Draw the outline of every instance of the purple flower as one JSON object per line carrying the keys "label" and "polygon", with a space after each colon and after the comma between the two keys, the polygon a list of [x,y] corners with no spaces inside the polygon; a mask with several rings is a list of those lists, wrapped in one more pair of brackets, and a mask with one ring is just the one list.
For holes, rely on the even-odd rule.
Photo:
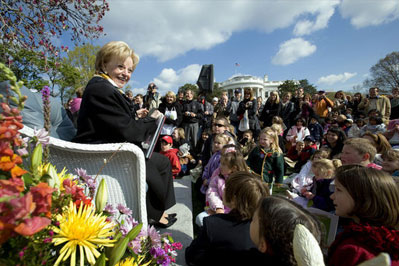
{"label": "purple flower", "polygon": [[151,226],[148,226],[147,230],[147,234],[149,238],[150,237],[152,245],[155,247],[160,247],[161,245],[161,238],[160,234],[156,231],[155,227]]}
{"label": "purple flower", "polygon": [[130,226],[126,225],[128,224],[125,224],[121,225],[119,229],[123,236],[125,236],[129,233],[130,229]]}
{"label": "purple flower", "polygon": [[152,247],[150,250],[150,254],[155,258],[163,257],[165,255],[165,251],[162,248],[158,247]]}
{"label": "purple flower", "polygon": [[75,173],[79,176],[88,187],[90,189],[95,190],[97,185],[96,181],[92,176],[88,175],[85,169],[80,168],[76,168],[75,170],[74,168]]}
{"label": "purple flower", "polygon": [[50,137],[47,131],[43,128],[39,130],[36,130],[36,126],[34,129],[34,135],[37,139],[37,142],[40,143],[45,146],[45,145],[49,144],[50,138]]}
{"label": "purple flower", "polygon": [[43,101],[48,101],[50,94],[50,90],[48,86],[44,86],[42,90],[41,89],[42,97]]}
{"label": "purple flower", "polygon": [[127,207],[121,204],[118,204],[117,208],[121,214],[132,215],[132,211]]}
{"label": "purple flower", "polygon": [[109,214],[113,216],[117,214],[117,211],[111,204],[107,203],[104,209],[104,211],[105,211]]}
{"label": "purple flower", "polygon": [[126,217],[125,222],[131,226],[133,228],[139,224],[133,217],[129,215],[129,216]]}

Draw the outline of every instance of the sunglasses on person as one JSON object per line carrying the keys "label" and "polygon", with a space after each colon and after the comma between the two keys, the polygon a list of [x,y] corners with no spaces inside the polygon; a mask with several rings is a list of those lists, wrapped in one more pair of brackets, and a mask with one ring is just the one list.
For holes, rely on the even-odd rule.
{"label": "sunglasses on person", "polygon": [[213,126],[220,127],[225,127],[225,125],[223,124],[214,123]]}

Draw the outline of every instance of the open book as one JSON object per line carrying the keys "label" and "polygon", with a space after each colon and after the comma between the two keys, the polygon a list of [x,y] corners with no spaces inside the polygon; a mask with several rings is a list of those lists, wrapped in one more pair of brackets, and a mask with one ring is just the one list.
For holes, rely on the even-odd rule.
{"label": "open book", "polygon": [[[163,126],[166,118],[165,118],[164,114],[160,113],[160,115],[157,119],[156,122],[157,126],[155,132],[149,135],[146,140],[141,143],[143,150],[145,158],[147,159],[151,158],[152,155],[157,142]],[[150,116],[151,112],[147,115]]]}

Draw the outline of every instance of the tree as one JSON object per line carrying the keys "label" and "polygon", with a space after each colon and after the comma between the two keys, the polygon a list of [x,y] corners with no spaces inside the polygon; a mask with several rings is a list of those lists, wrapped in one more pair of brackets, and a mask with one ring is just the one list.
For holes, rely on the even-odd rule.
{"label": "tree", "polygon": [[315,86],[311,84],[310,85],[307,79],[304,79],[299,81],[299,87],[302,87],[303,88],[305,93],[312,95],[318,92],[317,91],[317,90]]}
{"label": "tree", "polygon": [[197,85],[192,84],[188,83],[184,84],[183,86],[179,87],[178,91],[185,91],[191,89],[194,93],[194,97],[199,94],[199,89]]}
{"label": "tree", "polygon": [[288,92],[292,93],[294,96],[296,89],[297,91],[298,86],[297,82],[296,82],[292,80],[285,80],[284,83],[279,86],[278,87],[279,94],[282,95]]}
{"label": "tree", "polygon": [[73,51],[69,51],[66,58],[64,58],[64,62],[72,67],[76,68],[80,74],[80,78],[78,82],[78,86],[85,86],[88,82],[93,76],[95,72],[95,63],[97,51],[100,49],[100,46],[94,46],[90,44],[86,44],[82,46],[76,46]]}
{"label": "tree", "polygon": [[371,78],[364,80],[364,86],[369,88],[372,87],[379,87],[382,92],[386,92],[391,90],[392,88],[399,87],[399,52],[392,52],[381,59],[373,66],[370,69]]}
{"label": "tree", "polygon": [[4,45],[18,49],[23,49],[40,52],[46,56],[50,55],[59,56],[61,50],[67,51],[68,47],[62,46],[58,47],[54,44],[54,40],[60,38],[63,33],[69,33],[72,39],[76,44],[80,43],[85,39],[97,38],[103,33],[103,28],[98,23],[109,9],[109,6],[106,0],[19,0],[15,1],[5,0],[0,0],[0,37]]}

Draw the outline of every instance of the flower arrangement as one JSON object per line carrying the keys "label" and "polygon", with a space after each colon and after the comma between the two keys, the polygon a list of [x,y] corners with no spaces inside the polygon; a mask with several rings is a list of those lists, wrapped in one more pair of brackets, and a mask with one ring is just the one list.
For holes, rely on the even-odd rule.
{"label": "flower arrangement", "polygon": [[[89,176],[84,169],[75,169],[75,175],[68,173],[64,168],[60,173],[52,164],[43,161],[43,152],[49,140],[46,129],[35,131],[35,136],[31,139],[23,139],[18,130],[23,128],[21,112],[26,98],[20,94],[21,82],[17,82],[15,76],[8,68],[0,63],[0,75],[10,81],[10,88],[18,97],[0,95],[0,243],[0,265],[69,265],[148,265],[171,265],[175,260],[177,250],[182,248],[181,244],[174,241],[169,234],[160,235],[151,225],[145,228],[132,218],[130,209],[122,205],[114,206],[107,204],[107,190],[105,180],[98,181],[95,177]],[[10,100],[16,107],[10,108]]]}

